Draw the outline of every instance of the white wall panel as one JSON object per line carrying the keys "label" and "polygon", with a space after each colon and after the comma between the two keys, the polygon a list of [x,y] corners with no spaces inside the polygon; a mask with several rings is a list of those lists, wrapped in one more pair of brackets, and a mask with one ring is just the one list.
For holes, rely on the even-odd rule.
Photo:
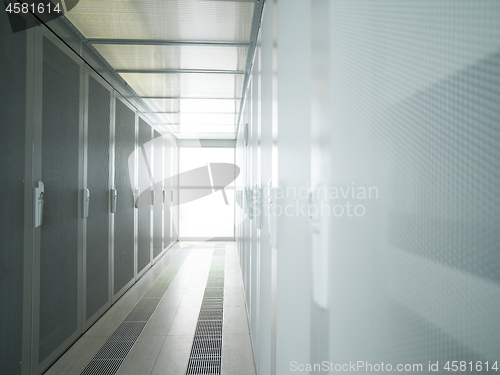
{"label": "white wall panel", "polygon": [[[264,189],[267,185],[272,175],[272,103],[273,81],[273,16],[272,1],[265,4],[261,30],[261,119],[261,139],[260,143],[262,167],[261,166],[260,177]],[[263,214],[262,219],[262,229],[260,233],[260,297],[258,359],[257,367],[260,374],[271,373],[271,308],[272,304],[271,283],[271,248],[269,242],[269,236],[267,216]],[[263,213],[265,213],[265,205],[264,207]]]}
{"label": "white wall panel", "polygon": [[[299,206],[307,204],[307,189],[310,172],[310,79],[310,2],[280,2],[278,7],[272,1],[265,4],[261,33],[261,46],[258,50],[238,140],[238,161],[246,168],[237,189],[254,188],[256,183],[262,184],[264,195],[268,190],[268,183],[274,175],[272,186],[291,191],[289,198],[280,202],[283,207],[287,205]],[[279,217],[278,248],[272,250],[269,240],[268,218],[263,214],[261,229],[256,229],[256,220],[248,218],[249,211],[245,204],[239,210],[242,223],[239,230],[240,255],[255,356],[259,373],[283,373],[289,370],[291,360],[303,361],[309,360],[310,320],[310,284],[311,274],[309,244],[309,229],[307,216],[291,215]],[[246,147],[243,140],[243,128],[249,123],[249,143]],[[303,199],[296,198],[292,190],[298,192],[302,187]],[[300,33],[296,27],[301,24]]]}
{"label": "white wall panel", "polygon": [[295,1],[278,1],[278,131],[278,181],[275,182],[283,196],[279,203],[283,211],[278,218],[277,236],[278,240],[277,249],[276,374],[289,372],[291,362],[309,363],[311,280],[312,276],[309,226],[307,211],[299,211],[307,206],[307,192],[310,176],[311,62],[311,8],[310,1],[304,0],[299,3]]}
{"label": "white wall panel", "polygon": [[258,310],[260,303],[260,231],[257,225],[259,211],[260,209],[257,204],[260,183],[260,160],[259,156],[260,140],[260,85],[258,61],[260,56],[257,48],[254,64],[254,68],[252,76],[252,100],[251,105],[252,119],[249,129],[249,143],[251,150],[251,178],[250,185],[252,189],[251,206],[252,215],[251,232],[251,262],[252,266],[251,279],[251,298],[249,312],[250,325],[253,341],[252,339],[254,351],[258,357],[258,327],[260,315]]}

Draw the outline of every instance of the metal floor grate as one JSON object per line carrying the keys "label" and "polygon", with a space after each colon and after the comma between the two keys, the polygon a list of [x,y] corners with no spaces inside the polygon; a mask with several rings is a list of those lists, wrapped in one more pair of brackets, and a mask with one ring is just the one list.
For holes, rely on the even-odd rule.
{"label": "metal floor grate", "polygon": [[187,257],[192,247],[192,246],[183,248],[176,257],[165,269],[135,306],[125,319],[103,345],[98,352],[85,368],[80,375],[114,375],[118,370],[157,307],[161,299]]}
{"label": "metal floor grate", "polygon": [[128,341],[122,341],[118,342],[116,341],[112,342],[108,341],[104,345],[94,357],[95,360],[122,360],[125,358],[135,342],[135,340],[130,340]]}
{"label": "metal floor grate", "polygon": [[203,374],[220,375],[222,343],[223,310],[224,282],[225,245],[217,244],[215,247],[200,311],[192,347],[186,372],[186,375]]}
{"label": "metal floor grate", "polygon": [[152,308],[150,309],[144,309],[131,311],[127,316],[124,321],[129,322],[147,322],[150,318],[156,309]]}
{"label": "metal floor grate", "polygon": [[82,375],[93,375],[97,374],[104,375],[111,375],[115,374],[123,361],[123,358],[118,360],[96,360],[91,361],[81,374]]}

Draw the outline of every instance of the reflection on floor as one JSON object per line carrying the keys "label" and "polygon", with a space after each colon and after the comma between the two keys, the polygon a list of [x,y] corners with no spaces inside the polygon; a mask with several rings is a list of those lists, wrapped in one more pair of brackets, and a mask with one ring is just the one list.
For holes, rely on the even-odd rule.
{"label": "reflection on floor", "polygon": [[[151,375],[185,375],[210,266],[215,245],[222,242],[179,242],[105,313],[64,355],[47,370],[46,375],[80,374],[165,268],[183,247],[194,245],[165,294],[116,374]],[[255,375],[255,371],[243,292],[242,280],[235,242],[224,242],[225,249],[224,314],[221,371],[221,375]]]}

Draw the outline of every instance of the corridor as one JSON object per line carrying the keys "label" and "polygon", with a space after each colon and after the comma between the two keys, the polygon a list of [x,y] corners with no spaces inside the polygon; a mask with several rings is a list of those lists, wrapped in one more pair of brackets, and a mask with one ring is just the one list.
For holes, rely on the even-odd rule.
{"label": "corridor", "polygon": [[[85,370],[95,356],[92,373],[104,373],[105,369],[113,368],[115,362],[123,358],[116,375],[170,375],[208,373],[208,369],[199,368],[191,362],[191,372],[187,370],[200,311],[209,273],[210,265],[214,255],[214,247],[224,248],[224,286],[222,342],[220,374],[228,374],[255,375],[255,370],[243,293],[243,287],[236,249],[235,242],[179,242],[131,288],[77,341],[44,374],[49,375],[63,375],[86,374]],[[121,351],[110,352],[109,355],[97,356],[98,352],[109,340],[134,308],[154,287],[154,282],[167,274],[172,265],[175,276],[161,300],[128,353]],[[201,336],[203,341],[209,344],[212,337]]]}
{"label": "corridor", "polygon": [[0,17],[0,375],[220,375],[346,374],[386,372],[458,375],[500,373],[500,0],[4,0]]}

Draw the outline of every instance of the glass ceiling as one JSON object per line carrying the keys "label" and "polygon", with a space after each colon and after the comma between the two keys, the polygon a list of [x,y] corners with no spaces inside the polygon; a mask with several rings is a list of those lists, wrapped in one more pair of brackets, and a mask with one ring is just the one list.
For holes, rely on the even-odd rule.
{"label": "glass ceiling", "polygon": [[198,125],[202,126],[207,125],[234,125],[237,119],[237,115],[233,113],[234,114],[218,113],[212,113],[210,114],[177,112],[171,113],[157,113],[158,117],[166,124],[181,125],[181,126],[194,125]]}
{"label": "glass ceiling", "polygon": [[66,16],[73,24],[144,101],[162,122],[159,127],[165,131],[173,131],[178,138],[192,139],[196,137],[226,139],[235,138],[236,125],[243,86],[251,33],[254,8],[254,1],[188,0],[81,0]]}
{"label": "glass ceiling", "polygon": [[67,13],[67,17],[83,34],[87,38],[145,39],[176,40],[217,41],[238,41],[249,42],[254,6],[253,2],[227,1],[179,0],[80,0],[77,6]]}
{"label": "glass ceiling", "polygon": [[240,101],[239,99],[146,99],[142,100],[155,112],[176,112],[199,113],[226,113],[237,112],[239,111]]}

